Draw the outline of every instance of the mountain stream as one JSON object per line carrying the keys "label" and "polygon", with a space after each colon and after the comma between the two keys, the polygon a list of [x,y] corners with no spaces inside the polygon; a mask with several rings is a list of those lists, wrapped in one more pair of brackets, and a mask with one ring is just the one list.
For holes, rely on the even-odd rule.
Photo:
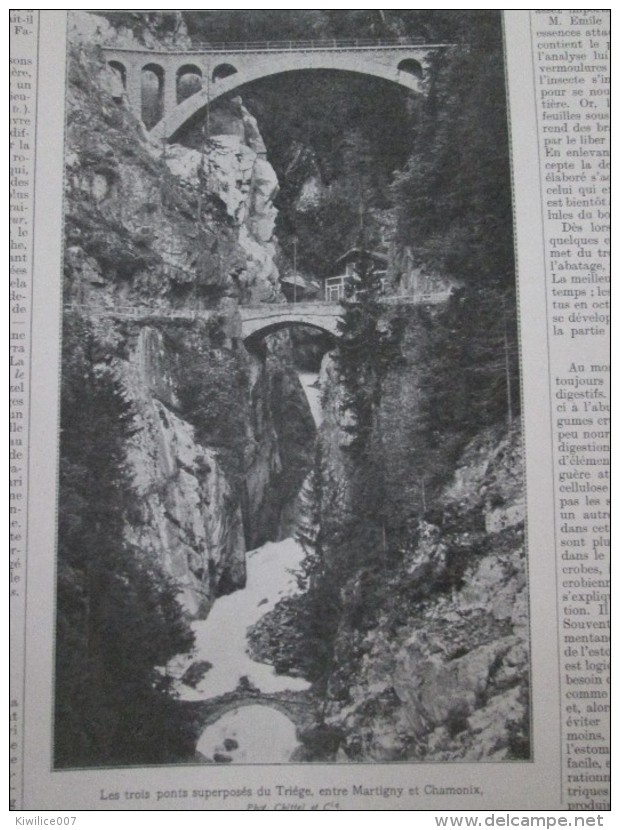
{"label": "mountain stream", "polygon": [[[277,674],[272,666],[254,661],[248,653],[247,631],[281,599],[299,592],[295,572],[299,569],[304,553],[298,542],[293,537],[277,542],[269,542],[246,554],[247,580],[245,588],[215,600],[207,619],[194,622],[195,648],[191,658],[180,659],[174,673],[180,677],[189,664],[201,663],[209,669],[194,687],[177,680],[177,691],[181,699],[191,701],[209,700],[242,688],[257,690],[265,694],[307,690],[310,684],[301,678]],[[296,725],[279,710],[267,704],[250,703],[232,708],[203,730],[197,745],[197,751],[210,761],[232,763],[286,763],[300,746],[296,736]],[[321,421],[320,393],[315,373],[299,373],[316,425]]]}

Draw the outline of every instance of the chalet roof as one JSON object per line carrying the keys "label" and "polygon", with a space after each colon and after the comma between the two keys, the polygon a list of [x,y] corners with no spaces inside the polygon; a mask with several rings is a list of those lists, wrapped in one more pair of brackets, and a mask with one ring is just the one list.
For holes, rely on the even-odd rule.
{"label": "chalet roof", "polygon": [[353,258],[364,255],[376,261],[387,265],[388,261],[388,257],[380,252],[365,250],[358,247],[353,247],[336,260],[336,264],[348,261]]}
{"label": "chalet roof", "polygon": [[314,288],[312,289],[320,288],[320,284],[317,281],[298,273],[299,274],[291,274],[280,277],[280,283],[293,286],[295,285],[306,288]]}

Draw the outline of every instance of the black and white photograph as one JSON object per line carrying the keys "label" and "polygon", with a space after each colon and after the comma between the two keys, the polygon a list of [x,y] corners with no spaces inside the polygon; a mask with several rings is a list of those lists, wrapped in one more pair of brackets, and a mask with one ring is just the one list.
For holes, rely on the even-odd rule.
{"label": "black and white photograph", "polygon": [[173,765],[434,764],[532,763],[530,639],[526,500],[512,175],[502,15],[500,10],[251,10],[75,11],[68,13],[63,220],[63,274],[54,654],[52,767],[56,771]]}

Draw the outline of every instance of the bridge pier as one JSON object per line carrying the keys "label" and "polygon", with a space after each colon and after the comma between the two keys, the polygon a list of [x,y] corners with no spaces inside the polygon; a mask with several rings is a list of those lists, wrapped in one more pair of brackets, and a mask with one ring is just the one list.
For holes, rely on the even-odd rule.
{"label": "bridge pier", "polygon": [[142,94],[141,90],[142,82],[142,71],[141,66],[132,62],[125,64],[126,76],[126,85],[125,89],[128,105],[130,110],[135,117],[140,120],[142,119]]}
{"label": "bridge pier", "polygon": [[165,120],[166,114],[173,111],[177,104],[177,94],[176,71],[173,67],[168,66],[164,68],[163,83],[163,106],[164,118]]}

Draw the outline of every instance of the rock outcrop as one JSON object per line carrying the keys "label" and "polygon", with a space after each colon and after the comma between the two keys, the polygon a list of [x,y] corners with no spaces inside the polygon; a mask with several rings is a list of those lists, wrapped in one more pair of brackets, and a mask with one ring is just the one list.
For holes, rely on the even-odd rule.
{"label": "rock outcrop", "polygon": [[110,12],[95,14],[73,9],[69,16],[69,39],[73,42],[104,44],[127,48],[161,48],[165,46],[180,48],[191,48],[191,41],[188,35],[186,25],[181,12],[165,13],[154,11],[146,13],[141,12],[130,15]]}
{"label": "rock outcrop", "polygon": [[193,141],[199,144],[200,150],[174,143],[165,150],[165,161],[172,173],[182,181],[197,189],[205,188],[211,199],[219,199],[237,233],[237,241],[243,257],[243,265],[234,275],[244,301],[273,301],[281,298],[279,283],[279,273],[274,261],[276,253],[274,230],[277,211],[273,203],[279,188],[276,174],[266,158],[266,150],[255,119],[244,106],[240,98],[234,98],[231,102],[220,106],[210,117],[210,135]]}
{"label": "rock outcrop", "polygon": [[142,551],[160,560],[181,591],[180,600],[191,616],[204,616],[215,598],[245,583],[245,539],[240,501],[227,477],[216,449],[198,441],[195,427],[183,417],[177,394],[174,359],[161,328],[142,326],[138,331],[127,360],[120,363],[119,368],[136,412],[136,433],[130,451],[135,486],[140,497],[141,515],[128,529],[128,535]]}
{"label": "rock outcrop", "polygon": [[[439,497],[440,524],[420,521],[418,543],[391,576],[375,623],[364,632],[349,625],[345,616],[337,639],[335,664],[339,667],[330,682],[327,724],[343,736],[340,750],[342,758],[384,760],[496,760],[529,757],[528,609],[523,521],[521,433],[517,423],[508,431],[488,430],[468,446],[459,461],[452,481]],[[349,596],[363,602],[363,573],[346,585],[345,607]],[[497,504],[502,504],[502,521],[498,521]]]}
{"label": "rock outcrop", "polygon": [[101,64],[93,47],[74,48],[71,54],[66,164],[67,214],[66,294],[72,302],[92,307],[147,306],[151,310],[210,308],[229,297],[245,302],[282,300],[274,257],[277,249],[273,235],[276,213],[273,202],[278,190],[277,177],[267,159],[255,120],[236,98],[213,128],[221,132],[211,135],[200,150],[178,144],[162,148],[152,145],[143,128],[99,81]]}

